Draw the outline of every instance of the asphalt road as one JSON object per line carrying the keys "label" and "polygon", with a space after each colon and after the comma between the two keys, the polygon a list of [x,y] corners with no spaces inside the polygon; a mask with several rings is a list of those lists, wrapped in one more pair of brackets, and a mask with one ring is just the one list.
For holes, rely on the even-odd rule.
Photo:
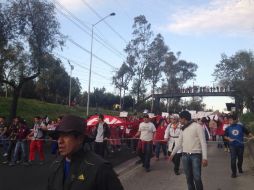
{"label": "asphalt road", "polygon": [[[230,161],[229,153],[224,152],[223,149],[219,149],[214,145],[208,145],[208,156],[209,166],[206,168],[202,168],[202,175],[204,187],[205,190],[254,190],[254,164],[253,159],[249,156],[247,147],[245,153],[244,163],[243,167],[244,173],[240,175],[235,179],[231,178]],[[151,172],[147,173],[140,165],[120,176],[120,179],[125,189],[126,190],[170,190],[168,189],[177,190],[186,190],[187,188],[185,176],[181,167],[181,175],[176,176],[173,171],[173,164],[168,161],[163,159],[159,161],[152,160],[151,167]]]}
{"label": "asphalt road", "polygon": [[[45,152],[46,152],[45,156],[46,160],[43,165],[39,165],[38,161],[33,165],[28,167],[26,166],[18,165],[12,166],[12,167],[2,163],[3,159],[2,155],[0,155],[0,190],[45,190],[46,188],[48,175],[49,173],[49,168],[52,162],[56,157],[50,154],[50,149],[49,144],[45,146]],[[110,161],[113,166],[117,166],[122,163],[134,157],[135,156],[130,149],[123,147],[121,151],[109,154],[106,159]],[[0,151],[2,154],[1,146]]]}

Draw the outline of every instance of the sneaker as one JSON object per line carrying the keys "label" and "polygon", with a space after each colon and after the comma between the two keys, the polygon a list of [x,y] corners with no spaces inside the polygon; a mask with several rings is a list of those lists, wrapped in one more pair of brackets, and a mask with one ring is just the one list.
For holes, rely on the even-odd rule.
{"label": "sneaker", "polygon": [[6,161],[3,161],[2,164],[8,164],[10,162]]}
{"label": "sneaker", "polygon": [[10,166],[15,166],[15,163],[14,162],[10,162],[9,165]]}
{"label": "sneaker", "polygon": [[175,171],[175,175],[180,175],[180,172],[179,171]]}
{"label": "sneaker", "polygon": [[236,178],[237,177],[236,174],[233,173],[231,176],[231,178]]}
{"label": "sneaker", "polygon": [[6,153],[4,153],[3,156],[6,157],[9,155]]}
{"label": "sneaker", "polygon": [[30,163],[28,162],[24,162],[20,165],[26,166],[30,166]]}

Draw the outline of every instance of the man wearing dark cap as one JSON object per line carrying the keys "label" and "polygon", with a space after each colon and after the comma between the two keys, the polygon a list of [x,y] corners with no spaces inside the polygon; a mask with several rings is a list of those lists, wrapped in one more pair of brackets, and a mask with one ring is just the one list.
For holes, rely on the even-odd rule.
{"label": "man wearing dark cap", "polygon": [[53,163],[51,167],[51,172],[49,177],[48,182],[47,190],[124,190],[120,182],[112,168],[110,164],[94,153],[90,151],[83,149],[83,143],[85,139],[84,134],[85,129],[83,119],[79,117],[70,115],[64,117],[56,130],[58,137],[58,142],[60,157],[55,161]]}
{"label": "man wearing dark cap", "polygon": [[203,186],[201,176],[201,163],[205,168],[208,164],[207,157],[207,147],[204,130],[201,125],[195,122],[192,122],[191,118],[191,114],[187,111],[183,111],[179,114],[180,118],[180,123],[184,126],[182,126],[180,135],[178,140],[170,156],[170,160],[172,160],[177,151],[182,148],[182,160],[183,166],[187,181],[188,190],[203,190]]}
{"label": "man wearing dark cap", "polygon": [[[225,131],[225,140],[229,141],[230,152],[231,158],[231,167],[232,173],[231,177],[234,178],[235,178],[238,176],[236,175],[237,171],[237,167],[238,167],[238,171],[239,173],[243,173],[242,166],[243,162],[244,144],[243,139],[244,141],[244,134],[245,134],[249,137],[253,137],[253,136],[246,127],[238,123],[238,118],[236,114],[235,114],[228,116],[230,126],[227,127]],[[237,159],[238,161],[236,165],[236,163]]]}

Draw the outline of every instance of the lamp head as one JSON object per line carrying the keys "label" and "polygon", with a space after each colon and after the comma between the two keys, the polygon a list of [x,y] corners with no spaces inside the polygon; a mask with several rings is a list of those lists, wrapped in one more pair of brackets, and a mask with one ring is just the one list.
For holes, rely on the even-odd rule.
{"label": "lamp head", "polygon": [[117,14],[113,12],[114,13],[112,13],[108,16],[115,16]]}

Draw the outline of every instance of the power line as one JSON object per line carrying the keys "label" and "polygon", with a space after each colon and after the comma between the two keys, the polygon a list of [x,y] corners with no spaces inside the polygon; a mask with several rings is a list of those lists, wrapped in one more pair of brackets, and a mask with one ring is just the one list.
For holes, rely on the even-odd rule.
{"label": "power line", "polygon": [[[56,6],[56,8],[60,13],[74,24],[80,29],[84,32],[90,36],[91,36],[90,31],[90,27],[86,25],[83,21],[78,18],[70,11],[63,5],[57,0],[51,0],[55,2],[55,3],[60,9],[58,8]],[[124,55],[114,47],[107,41],[101,37],[101,36],[96,33],[94,33],[95,35],[95,40],[106,48],[112,52],[116,55],[121,57],[121,59],[124,58]],[[70,16],[68,16],[68,15],[62,12],[62,9],[70,15]],[[70,17],[71,16],[73,18],[72,20],[71,18]],[[75,23],[78,22],[79,24]],[[83,27],[79,26],[82,25]],[[86,29],[86,30],[84,29],[85,27]],[[73,19],[75,20],[74,22]]]}
{"label": "power line", "polygon": [[[89,54],[91,54],[91,52],[82,46],[80,44],[69,38],[66,39],[71,42],[73,44]],[[114,69],[118,69],[117,68],[109,63],[103,59],[94,54],[91,55],[105,64],[109,66]]]}
{"label": "power line", "polygon": [[[60,55],[60,54],[55,52],[54,55],[55,53],[58,57],[62,57],[60,58],[67,60],[65,61],[69,61],[74,64],[88,71],[89,71],[89,68],[86,67],[80,64],[73,60],[66,57],[62,55]],[[105,79],[110,81],[112,80],[94,71],[92,71],[92,73]]]}
{"label": "power line", "polygon": [[[109,24],[104,20],[103,22],[114,32],[117,36],[125,42],[126,45],[128,43],[126,39],[125,41],[125,38],[118,32]],[[81,1],[96,15],[101,19],[102,19],[102,15],[101,17],[90,4],[84,0]]]}
{"label": "power line", "polygon": [[125,10],[123,6],[118,0],[114,0],[118,5],[119,6],[120,6],[123,11],[123,12],[129,20],[133,21],[133,17],[132,19],[131,16],[127,13],[126,8]]}

